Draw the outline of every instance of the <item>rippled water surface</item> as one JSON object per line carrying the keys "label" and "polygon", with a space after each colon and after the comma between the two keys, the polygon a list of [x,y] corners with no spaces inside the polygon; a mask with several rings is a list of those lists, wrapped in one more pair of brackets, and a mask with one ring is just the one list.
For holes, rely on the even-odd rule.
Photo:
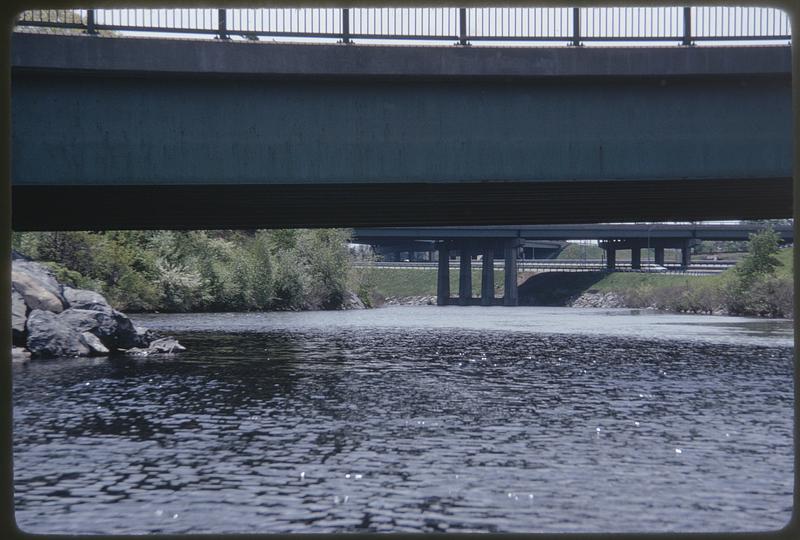
{"label": "rippled water surface", "polygon": [[627,311],[428,307],[384,309],[346,313],[140,316],[138,322],[174,333],[190,350],[170,358],[66,359],[14,365],[14,445],[17,522],[29,532],[109,532],[588,531],[690,531],[778,529],[788,523],[792,508],[793,411],[791,323],[708,317],[657,316]]}

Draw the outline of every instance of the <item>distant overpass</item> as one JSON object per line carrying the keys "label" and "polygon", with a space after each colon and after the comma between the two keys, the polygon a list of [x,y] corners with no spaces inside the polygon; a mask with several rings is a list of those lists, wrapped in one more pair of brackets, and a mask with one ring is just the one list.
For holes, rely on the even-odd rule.
{"label": "distant overpass", "polygon": [[[613,269],[615,256],[611,253],[621,249],[632,249],[635,269],[637,252],[643,248],[656,248],[656,258],[663,262],[663,249],[680,249],[684,258],[684,265],[688,265],[689,255],[688,246],[692,241],[707,240],[743,241],[762,228],[757,224],[587,224],[516,226],[367,228],[355,228],[352,241],[371,245],[394,260],[416,260],[415,253],[428,253],[427,260],[436,260],[432,255],[436,248],[436,243],[449,242],[451,246],[466,243],[474,245],[494,243],[496,254],[504,240],[520,240],[522,259],[550,258],[558,254],[564,246],[565,240],[595,240],[608,252],[609,269]],[[779,226],[774,228],[784,242],[793,242],[794,235],[793,226]]]}
{"label": "distant overpass", "polygon": [[[593,240],[652,239],[675,239],[726,240],[735,241],[748,240],[750,235],[763,229],[763,225],[747,223],[713,224],[625,223],[617,224],[519,225],[487,226],[425,227],[354,228],[353,241],[370,244],[388,240],[422,240],[437,241],[449,239],[477,239],[484,238],[501,239],[520,238],[528,240]],[[773,227],[783,241],[793,242],[794,229],[791,225]]]}
{"label": "distant overpass", "polygon": [[[642,268],[641,249],[654,248],[654,264],[664,266],[666,249],[680,249],[682,269],[688,269],[691,262],[691,245],[702,240],[724,240],[733,241],[748,240],[750,235],[764,228],[761,224],[674,224],[650,223],[646,224],[584,224],[520,226],[424,227],[385,228],[357,228],[353,230],[352,242],[374,245],[384,252],[394,253],[393,260],[403,260],[400,255],[407,254],[407,259],[413,261],[417,252],[427,252],[427,261],[438,260],[438,288],[437,301],[441,306],[451,303],[449,284],[450,257],[456,252],[460,261],[458,302],[467,305],[472,303],[471,265],[474,256],[480,253],[482,261],[483,283],[481,298],[487,306],[494,304],[493,277],[495,257],[505,258],[505,305],[517,305],[516,271],[521,250],[532,243],[572,240],[595,240],[606,252],[606,268],[611,271],[617,269],[616,254],[618,250],[627,249],[631,251],[630,269],[637,270]],[[774,227],[782,242],[793,243],[794,231],[792,225]]]}
{"label": "distant overpass", "polygon": [[238,228],[324,226],[478,225],[780,218],[792,216],[792,128],[790,47],[612,47],[511,48],[276,44],[24,34],[12,35],[12,219],[15,230],[162,228]]}

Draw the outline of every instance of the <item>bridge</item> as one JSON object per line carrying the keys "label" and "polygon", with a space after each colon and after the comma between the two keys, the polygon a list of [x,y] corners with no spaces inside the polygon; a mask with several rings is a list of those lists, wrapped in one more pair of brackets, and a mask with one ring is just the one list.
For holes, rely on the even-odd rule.
{"label": "bridge", "polygon": [[[720,240],[737,241],[748,240],[750,236],[764,227],[755,223],[699,224],[639,223],[635,224],[588,224],[521,226],[377,228],[355,228],[351,241],[388,248],[391,253],[408,253],[409,260],[414,260],[414,253],[421,251],[428,252],[427,261],[438,260],[437,287],[437,303],[442,306],[451,303],[450,290],[450,259],[456,252],[459,257],[459,303],[465,305],[472,303],[472,261],[476,254],[481,254],[482,278],[481,301],[484,305],[494,305],[494,286],[495,257],[504,258],[504,305],[516,305],[518,301],[517,284],[517,270],[521,251],[528,243],[531,255],[535,254],[535,242],[547,242],[570,240],[596,240],[606,253],[606,270],[613,271],[617,269],[616,254],[619,249],[631,250],[630,270],[642,269],[641,249],[654,249],[655,266],[664,267],[666,249],[680,249],[680,266],[684,271],[691,265],[691,246],[702,240]],[[783,242],[792,243],[794,236],[793,226],[785,225],[774,228]]]}
{"label": "bridge", "polygon": [[[674,31],[628,38],[674,40],[670,47],[604,47],[366,46],[346,42],[379,35],[360,30],[355,17],[349,34],[337,44],[258,43],[242,39],[195,40],[17,33],[12,37],[12,222],[16,230],[163,228],[249,228],[319,226],[492,225],[781,218],[791,216],[792,137],[789,46],[679,46],[708,39],[684,18]],[[538,37],[591,42],[591,21],[580,12],[563,31]],[[459,43],[517,38],[487,34],[469,23],[458,30]],[[94,18],[72,25],[96,32],[116,28]],[[227,19],[223,37],[248,34]],[[271,27],[253,30],[255,37],[281,34]],[[343,23],[327,34],[344,35]]]}

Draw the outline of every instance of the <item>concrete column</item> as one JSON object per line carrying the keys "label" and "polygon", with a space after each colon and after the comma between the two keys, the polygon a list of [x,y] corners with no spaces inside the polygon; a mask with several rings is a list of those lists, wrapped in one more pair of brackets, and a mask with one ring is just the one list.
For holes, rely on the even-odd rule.
{"label": "concrete column", "polygon": [[606,264],[607,270],[612,271],[616,270],[616,249],[610,246],[606,248]]}
{"label": "concrete column", "polygon": [[665,261],[665,248],[661,247],[656,247],[655,250],[655,264],[658,265],[663,266]]}
{"label": "concrete column", "polygon": [[393,253],[393,259],[395,262],[399,262],[403,260],[401,256],[401,251],[397,250],[396,249]]}
{"label": "concrete column", "polygon": [[494,302],[494,246],[484,246],[482,253],[482,271],[481,294],[481,305],[486,306],[491,306]]}
{"label": "concrete column", "polygon": [[450,265],[449,250],[447,244],[440,244],[438,247],[438,262],[437,285],[437,305],[442,306],[448,305],[450,296],[450,277],[449,273]]}
{"label": "concrete column", "polygon": [[518,306],[517,267],[517,240],[511,240],[506,242],[504,250],[505,265],[504,274],[504,306]]}
{"label": "concrete column", "polygon": [[641,248],[635,247],[631,249],[631,269],[641,269]]}
{"label": "concrete column", "polygon": [[471,255],[471,251],[470,247],[467,243],[463,243],[460,247],[460,261],[459,284],[459,305],[465,306],[469,305],[472,297],[472,278]]}
{"label": "concrete column", "polygon": [[691,252],[690,243],[688,239],[683,242],[681,249],[681,267],[684,271],[688,268],[691,262]]}

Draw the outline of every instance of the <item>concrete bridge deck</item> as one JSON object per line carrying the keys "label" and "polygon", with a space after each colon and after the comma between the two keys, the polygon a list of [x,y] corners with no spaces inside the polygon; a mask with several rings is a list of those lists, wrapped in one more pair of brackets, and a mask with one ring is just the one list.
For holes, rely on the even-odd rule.
{"label": "concrete bridge deck", "polygon": [[789,47],[507,48],[282,45],[200,41],[15,34],[12,39],[12,155],[13,227],[19,230],[136,228],[211,228],[578,223],[617,221],[777,218],[791,216],[791,88]]}

